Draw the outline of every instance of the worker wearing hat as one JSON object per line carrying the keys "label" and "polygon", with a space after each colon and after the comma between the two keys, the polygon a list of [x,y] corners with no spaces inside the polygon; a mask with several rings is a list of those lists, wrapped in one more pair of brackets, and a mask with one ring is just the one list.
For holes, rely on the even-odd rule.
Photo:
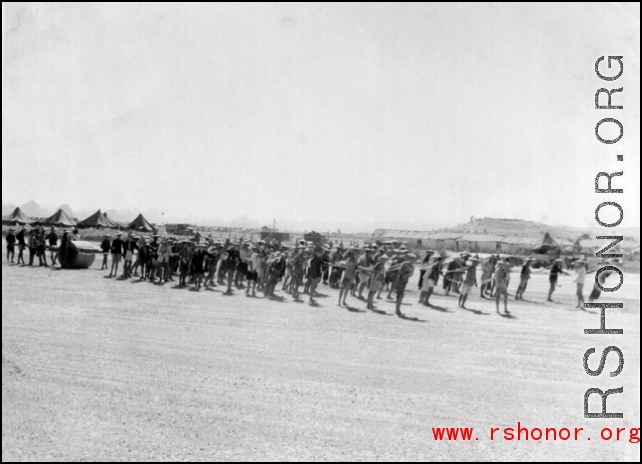
{"label": "worker wearing hat", "polygon": [[51,266],[56,266],[58,258],[58,253],[59,253],[57,249],[58,245],[59,237],[57,234],[56,228],[52,226],[49,233],[46,237],[46,240],[50,249]]}
{"label": "worker wearing hat", "polygon": [[583,258],[574,262],[575,272],[576,270],[577,275],[575,280],[576,284],[576,295],[578,300],[577,309],[584,309],[584,301],[583,290],[585,283],[586,278],[588,271],[588,262]]}
{"label": "worker wearing hat", "polygon": [[459,298],[459,307],[463,309],[467,309],[465,305],[469,293],[472,288],[477,286],[477,265],[479,262],[478,258],[471,257],[465,268],[465,272]]}
{"label": "worker wearing hat", "polygon": [[549,278],[549,282],[550,286],[547,301],[553,303],[552,296],[558,285],[558,278],[560,274],[570,275],[562,269],[562,260],[558,258],[553,263],[549,268],[550,269]]}
{"label": "worker wearing hat", "polygon": [[207,239],[209,257],[207,256],[205,269],[206,269],[207,274],[205,278],[204,285],[205,288],[215,287],[217,286],[216,279],[216,275],[218,264],[220,257],[220,246],[213,241],[212,237]]}
{"label": "worker wearing hat", "polygon": [[123,250],[124,266],[122,278],[131,278],[133,275],[133,265],[134,255],[138,247],[135,234],[130,230],[127,235],[123,243]]}
{"label": "worker wearing hat", "polygon": [[14,263],[15,255],[15,245],[17,240],[14,232],[15,232],[14,228],[10,228],[6,237],[7,262]]}
{"label": "worker wearing hat", "polygon": [[406,317],[401,311],[402,302],[405,294],[405,290],[409,280],[415,270],[415,266],[414,264],[417,258],[415,254],[407,254],[404,261],[397,274],[397,278],[395,283],[396,297],[396,315],[401,318]]}
{"label": "worker wearing hat", "polygon": [[385,265],[389,258],[385,253],[379,253],[374,259],[375,262],[370,273],[370,282],[368,292],[367,309],[374,310],[374,296],[382,289],[385,279]]}
{"label": "worker wearing hat", "polygon": [[494,276],[495,278],[495,287],[496,309],[498,314],[501,314],[499,309],[500,303],[500,299],[504,297],[504,311],[505,315],[511,315],[507,308],[508,302],[508,287],[510,280],[510,266],[508,262],[501,258],[496,264],[496,268]]}
{"label": "worker wearing hat", "polygon": [[527,287],[528,281],[530,280],[531,272],[531,265],[533,261],[533,258],[529,257],[525,259],[525,260],[522,266],[520,274],[520,282],[517,289],[515,297],[516,300],[523,300],[523,295]]}
{"label": "worker wearing hat", "polygon": [[436,286],[441,275],[442,258],[440,254],[433,254],[434,261],[427,266],[426,273],[422,287],[422,291],[419,302],[427,306],[431,306],[429,299],[432,295],[434,291],[434,287]]}
{"label": "worker wearing hat", "polygon": [[317,287],[321,281],[323,275],[322,260],[322,251],[318,249],[314,251],[314,255],[310,261],[308,271],[308,285],[307,285],[310,297],[309,302],[313,305],[317,303],[314,298],[316,291]]}
{"label": "worker wearing hat", "polygon": [[358,273],[359,283],[358,294],[358,298],[363,300],[363,291],[369,284],[370,275],[368,269],[372,267],[375,263],[372,256],[372,248],[369,246],[364,246],[363,250],[366,252],[359,258],[359,268]]}
{"label": "worker wearing hat", "polygon": [[343,263],[345,267],[343,274],[343,278],[341,282],[341,288],[339,296],[339,306],[347,306],[346,300],[349,292],[355,288],[358,264],[356,253],[357,248],[351,247],[345,254],[346,259]]}
{"label": "worker wearing hat", "polygon": [[305,263],[307,255],[306,247],[299,249],[295,249],[290,259],[292,271],[290,290],[295,300],[299,300],[299,288],[303,282],[305,274]]}
{"label": "worker wearing hat", "polygon": [[227,274],[227,289],[226,294],[230,296],[233,292],[233,288],[238,270],[240,262],[240,254],[239,247],[240,243],[237,241],[233,241],[228,244],[226,251],[225,267]]}
{"label": "worker wearing hat", "polygon": [[35,239],[36,247],[36,254],[39,260],[39,267],[48,267],[46,256],[46,242],[45,229],[44,227],[40,227],[37,232]]}
{"label": "worker wearing hat", "polygon": [[117,232],[115,237],[111,244],[110,252],[112,259],[112,264],[110,272],[109,277],[117,277],[119,264],[122,258],[123,246],[123,242],[121,238],[122,234],[121,232]]}
{"label": "worker wearing hat", "polygon": [[37,252],[37,242],[38,230],[39,229],[35,228],[30,231],[29,236],[27,241],[27,245],[29,250],[29,266],[33,266],[34,262]]}
{"label": "worker wearing hat", "polygon": [[153,233],[151,241],[147,244],[148,258],[148,265],[147,263],[148,270],[149,282],[156,283],[156,277],[158,274],[158,254],[160,246],[159,237],[160,239],[159,233]]}
{"label": "worker wearing hat", "polygon": [[105,233],[101,242],[100,247],[103,254],[103,258],[102,263],[101,270],[106,270],[108,267],[108,258],[110,251],[111,247],[111,243],[109,234]]}

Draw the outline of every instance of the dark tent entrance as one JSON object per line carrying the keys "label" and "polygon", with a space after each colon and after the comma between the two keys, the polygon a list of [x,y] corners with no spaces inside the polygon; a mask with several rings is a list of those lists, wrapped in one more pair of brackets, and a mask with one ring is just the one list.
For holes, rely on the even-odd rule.
{"label": "dark tent entrance", "polygon": [[78,223],[78,227],[85,228],[118,228],[118,225],[109,218],[99,210],[89,217]]}
{"label": "dark tent entrance", "polygon": [[155,232],[156,228],[150,223],[146,220],[141,213],[137,218],[129,224],[127,228],[130,230],[149,232]]}

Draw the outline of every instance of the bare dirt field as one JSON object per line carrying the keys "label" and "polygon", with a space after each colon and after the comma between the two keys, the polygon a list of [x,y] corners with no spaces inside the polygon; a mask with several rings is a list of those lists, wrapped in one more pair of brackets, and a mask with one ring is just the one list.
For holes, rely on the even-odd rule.
{"label": "bare dirt field", "polygon": [[[220,290],[195,292],[164,285],[107,279],[97,264],[85,272],[9,266],[2,258],[2,460],[197,460],[201,461],[318,460],[392,461],[509,460],[639,461],[639,445],[628,443],[628,435],[607,442],[599,439],[602,427],[639,427],[640,363],[639,274],[627,274],[621,291],[602,295],[603,302],[623,302],[626,307],[607,311],[607,327],[624,328],[624,335],[585,336],[583,328],[599,328],[600,314],[575,310],[573,276],[562,276],[555,303],[544,303],[548,283],[546,275],[534,275],[523,303],[509,302],[514,318],[499,317],[492,302],[479,299],[477,288],[469,302],[470,310],[457,309],[456,297],[434,296],[435,310],[417,305],[416,276],[405,300],[404,312],[420,321],[396,319],[392,302],[379,300],[378,312],[366,311],[364,302],[351,298],[351,310],[337,306],[337,291],[322,286],[318,307],[298,302],[280,291],[283,301],[248,298],[241,292],[225,297]],[[490,427],[516,427],[519,420],[524,427],[584,427],[578,441],[502,441],[501,432],[491,441]],[[624,386],[624,394],[609,397],[609,412],[624,412],[624,419],[583,419],[583,396],[588,387],[613,388]],[[589,378],[582,365],[585,350],[596,347],[590,366],[595,370],[603,347],[616,344],[624,353],[626,366],[618,378],[607,375],[616,365],[616,355],[610,354],[603,375]],[[432,427],[475,427],[471,441],[435,441]],[[599,408],[597,396],[590,404],[594,412]]]}

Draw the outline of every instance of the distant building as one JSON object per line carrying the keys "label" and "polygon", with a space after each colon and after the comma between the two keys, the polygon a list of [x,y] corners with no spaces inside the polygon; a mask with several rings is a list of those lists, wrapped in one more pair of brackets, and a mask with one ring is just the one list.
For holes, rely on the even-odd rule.
{"label": "distant building", "polygon": [[174,235],[194,235],[194,226],[189,224],[167,224],[165,227],[167,233]]}

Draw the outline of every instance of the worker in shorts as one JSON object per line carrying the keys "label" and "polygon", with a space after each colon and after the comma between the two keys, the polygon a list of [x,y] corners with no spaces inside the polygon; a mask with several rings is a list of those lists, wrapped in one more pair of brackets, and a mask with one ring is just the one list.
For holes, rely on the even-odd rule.
{"label": "worker in shorts", "polygon": [[345,268],[343,275],[343,279],[341,282],[341,288],[339,296],[339,306],[346,305],[347,297],[355,283],[358,264],[354,249],[349,249],[346,255]]}
{"label": "worker in shorts", "polygon": [[102,263],[101,270],[106,270],[108,267],[108,258],[110,253],[111,247],[111,242],[109,238],[109,234],[104,234],[100,245],[101,251],[103,254],[103,258]]}
{"label": "worker in shorts", "polygon": [[160,244],[158,251],[158,275],[160,283],[167,283],[171,280],[174,280],[171,278],[170,259],[173,255],[171,249],[171,244],[169,238],[163,238]]}
{"label": "worker in shorts", "polygon": [[506,315],[510,315],[508,308],[508,287],[510,280],[510,266],[508,262],[502,259],[496,262],[494,277],[495,289],[496,309],[498,314],[501,314],[499,309],[500,303],[500,299],[504,297],[504,311]]}
{"label": "worker in shorts", "polygon": [[239,254],[239,261],[237,265],[237,271],[235,275],[235,284],[236,288],[241,289],[245,288],[243,283],[247,275],[249,260],[251,253],[248,242],[241,241],[240,245]]}
{"label": "worker in shorts", "polygon": [[248,263],[247,284],[246,295],[256,297],[256,291],[258,283],[258,272],[257,270],[260,264],[259,261],[259,249],[255,247],[250,247],[251,253]]}
{"label": "worker in shorts", "polygon": [[267,284],[264,290],[264,295],[269,298],[275,297],[275,289],[278,282],[282,275],[283,275],[286,263],[286,257],[284,253],[280,251],[276,251],[273,256],[269,261],[268,280]]}
{"label": "worker in shorts", "polygon": [[49,234],[46,235],[46,240],[50,248],[50,253],[51,265],[54,266],[57,264],[58,252],[57,250],[59,238],[56,231],[55,227],[51,227]]}
{"label": "worker in shorts", "polygon": [[296,301],[299,299],[299,288],[303,282],[305,270],[307,255],[305,248],[296,248],[292,259],[292,277],[291,292]]}
{"label": "worker in shorts", "polygon": [[27,229],[24,225],[16,236],[16,238],[18,245],[18,255],[17,264],[25,264],[24,257],[24,251],[26,247],[26,243],[25,234]]}
{"label": "worker in shorts", "polygon": [[36,250],[37,256],[39,260],[39,267],[48,267],[46,256],[46,242],[45,229],[40,227],[36,236]]}
{"label": "worker in shorts", "polygon": [[390,261],[388,269],[386,273],[386,277],[385,284],[388,285],[388,290],[387,299],[392,299],[392,294],[395,290],[395,286],[400,268],[405,261],[408,253],[407,249],[404,247],[399,248],[401,249],[394,250],[394,256]]}
{"label": "worker in shorts", "polygon": [[476,257],[470,258],[470,264],[466,268],[460,295],[458,304],[460,308],[467,309],[465,306],[469,293],[472,288],[477,286],[477,266],[479,261]]}
{"label": "worker in shorts", "polygon": [[425,255],[420,267],[420,272],[419,276],[418,289],[422,292],[424,280],[426,276],[427,270],[430,263],[431,258],[434,253],[434,250],[428,250]]}
{"label": "worker in shorts", "polygon": [[367,270],[369,268],[374,264],[372,258],[372,250],[369,246],[364,248],[365,253],[360,257],[359,262],[359,271],[358,269],[359,281],[358,298],[363,300],[363,293],[364,289],[368,286],[370,274]]}
{"label": "worker in shorts", "polygon": [[159,274],[158,269],[158,255],[160,244],[158,240],[160,236],[156,232],[152,236],[152,240],[147,244],[148,256],[148,263],[147,265],[149,282],[155,283],[157,274]]}
{"label": "worker in shorts", "polygon": [[516,300],[523,300],[523,295],[526,289],[529,280],[531,275],[531,268],[532,258],[526,258],[521,270],[520,277],[520,281],[515,297]]}
{"label": "worker in shorts", "polygon": [[225,266],[227,270],[227,288],[226,295],[233,295],[233,286],[235,282],[235,276],[239,267],[240,263],[240,242],[231,242],[226,250],[227,256],[225,262]]}
{"label": "worker in shorts", "polygon": [[185,240],[181,242],[180,249],[178,253],[179,263],[179,282],[178,286],[183,287],[187,286],[187,278],[190,274],[191,266],[191,262],[193,254],[193,243],[189,241]]}
{"label": "worker in shorts", "polygon": [[367,309],[374,310],[374,296],[380,291],[384,284],[385,278],[385,265],[389,257],[385,253],[381,253],[374,259],[375,263],[370,274],[370,282],[367,303]]}
{"label": "worker in shorts", "polygon": [[481,266],[482,273],[481,278],[480,297],[485,299],[488,294],[492,298],[492,279],[495,269],[495,261],[493,257],[490,257],[483,262]]}
{"label": "worker in shorts", "polygon": [[123,274],[121,277],[124,279],[131,278],[132,274],[132,265],[135,249],[136,251],[136,244],[134,236],[129,233],[123,242],[123,246],[122,255],[124,259]]}
{"label": "worker in shorts", "polygon": [[[207,251],[214,257],[209,257],[207,258],[205,267],[207,274],[205,278],[204,285],[205,288],[213,287],[217,286],[216,282],[216,278],[218,263],[220,256],[220,248],[221,244],[214,242],[209,238],[208,243],[209,247]],[[249,290],[249,284],[248,287]]]}
{"label": "worker in shorts", "polygon": [[6,241],[7,245],[6,244],[7,256],[7,262],[13,264],[15,257],[15,251],[16,237],[14,234],[15,230],[12,228],[10,228],[6,237]]}
{"label": "worker in shorts", "polygon": [[121,238],[122,234],[118,232],[114,240],[112,241],[110,251],[112,259],[112,264],[110,272],[109,277],[115,277],[117,276],[119,264],[122,258],[123,242]]}
{"label": "worker in shorts", "polygon": [[561,274],[570,275],[562,269],[562,263],[561,259],[556,259],[553,264],[549,267],[550,271],[549,276],[549,282],[550,286],[548,295],[547,302],[553,302],[552,297],[553,294],[556,289],[559,275]]}
{"label": "worker in shorts", "polygon": [[405,317],[401,310],[402,303],[405,293],[406,287],[411,276],[413,275],[415,268],[414,264],[416,260],[416,256],[413,254],[407,254],[405,257],[405,261],[401,266],[397,274],[397,278],[395,283],[396,297],[396,315],[401,318]]}
{"label": "worker in shorts", "polygon": [[576,284],[576,293],[578,301],[576,308],[579,309],[584,309],[584,301],[583,290],[585,283],[586,277],[588,272],[588,268],[587,261],[582,258],[574,263],[575,269],[577,275],[575,280]]}
{"label": "worker in shorts", "polygon": [[200,291],[204,276],[205,268],[205,257],[210,257],[211,258],[215,256],[205,250],[208,248],[206,244],[202,244],[198,243],[200,244],[196,244],[196,248],[192,256],[191,261],[192,273],[195,284],[194,290]]}
{"label": "worker in shorts", "polygon": [[33,266],[37,251],[37,229],[32,229],[29,234],[28,241],[27,239],[27,244],[29,251],[29,266]]}
{"label": "worker in shorts", "polygon": [[138,277],[139,273],[138,272],[140,268],[144,272],[145,261],[147,257],[146,240],[145,236],[136,236],[136,249],[137,251],[135,260],[130,274],[134,277]]}
{"label": "worker in shorts", "polygon": [[316,293],[316,290],[321,281],[323,273],[322,260],[322,250],[315,250],[314,254],[309,264],[308,271],[309,293],[310,298],[309,300],[310,304],[316,304],[314,297]]}
{"label": "worker in shorts", "polygon": [[430,302],[429,300],[434,291],[434,289],[438,283],[439,277],[441,276],[442,258],[439,254],[435,256],[435,261],[426,269],[426,273],[424,277],[424,281],[422,283],[422,294],[420,298],[420,302],[427,306],[431,306]]}

